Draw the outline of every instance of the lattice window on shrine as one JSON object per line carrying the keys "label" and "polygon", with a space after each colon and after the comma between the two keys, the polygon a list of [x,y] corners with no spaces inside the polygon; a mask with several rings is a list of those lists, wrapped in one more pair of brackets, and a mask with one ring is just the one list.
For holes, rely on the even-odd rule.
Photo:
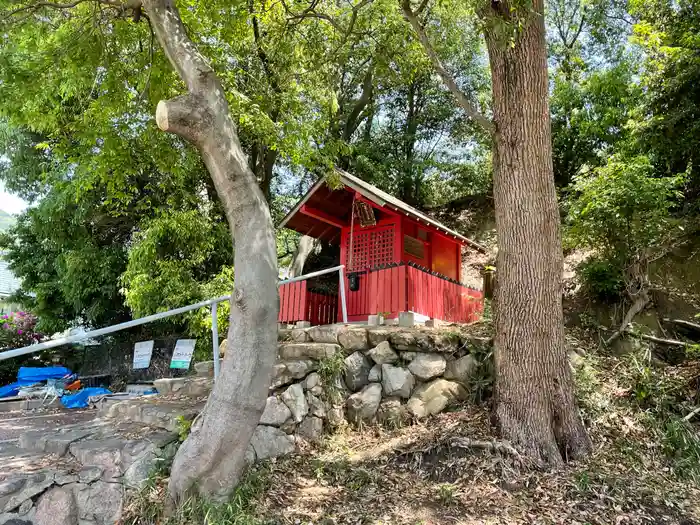
{"label": "lattice window on shrine", "polygon": [[354,231],[352,241],[348,232],[347,237],[347,246],[351,247],[352,253],[352,261],[350,258],[350,248],[346,257],[346,265],[349,271],[354,271],[374,268],[380,265],[396,262],[394,259],[394,226],[389,227],[373,229],[366,231]]}

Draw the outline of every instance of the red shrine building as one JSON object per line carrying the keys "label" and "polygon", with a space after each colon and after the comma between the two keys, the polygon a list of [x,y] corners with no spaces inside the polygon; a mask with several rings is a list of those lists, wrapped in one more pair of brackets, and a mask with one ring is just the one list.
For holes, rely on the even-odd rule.
{"label": "red shrine building", "polygon": [[[432,319],[450,322],[465,323],[476,320],[483,309],[483,296],[481,291],[461,285],[461,256],[463,248],[484,251],[482,247],[421,212],[370,184],[342,170],[337,170],[331,184],[324,178],[318,181],[292,209],[278,225],[320,240],[327,246],[336,247],[338,264],[344,265],[346,303],[348,322],[367,322],[370,315],[382,314],[385,319],[396,319],[400,312],[413,312],[417,322]],[[332,283],[326,280],[322,287],[312,279],[280,285],[280,323],[308,321],[313,325],[334,323],[342,320],[337,272]]]}

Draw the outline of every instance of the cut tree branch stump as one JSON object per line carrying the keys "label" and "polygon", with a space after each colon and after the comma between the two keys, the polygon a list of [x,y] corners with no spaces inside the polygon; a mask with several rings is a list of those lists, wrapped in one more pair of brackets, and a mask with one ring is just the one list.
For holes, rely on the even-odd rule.
{"label": "cut tree branch stump", "polygon": [[694,343],[690,343],[676,340],[669,339],[665,339],[645,334],[637,334],[631,333],[634,335],[642,339],[661,344],[672,346],[690,346]]}
{"label": "cut tree branch stump", "polygon": [[671,323],[681,327],[696,331],[700,334],[700,324],[691,322],[686,320],[679,319],[675,319],[663,318],[664,322]]}

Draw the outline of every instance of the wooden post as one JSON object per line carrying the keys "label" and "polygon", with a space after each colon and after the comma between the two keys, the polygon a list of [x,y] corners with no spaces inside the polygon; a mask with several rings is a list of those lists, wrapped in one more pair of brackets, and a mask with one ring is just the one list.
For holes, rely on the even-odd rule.
{"label": "wooden post", "polygon": [[492,267],[485,267],[481,272],[483,280],[483,288],[484,298],[488,299],[492,299],[496,282],[496,269]]}

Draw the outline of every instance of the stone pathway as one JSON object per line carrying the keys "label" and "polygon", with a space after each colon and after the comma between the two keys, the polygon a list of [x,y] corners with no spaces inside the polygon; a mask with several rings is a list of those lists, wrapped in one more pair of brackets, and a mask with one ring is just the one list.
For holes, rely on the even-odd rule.
{"label": "stone pathway", "polygon": [[121,516],[125,490],[131,488],[137,489],[145,482],[155,463],[171,456],[176,449],[177,435],[172,426],[179,415],[190,415],[183,408],[183,403],[169,403],[161,399],[160,403],[144,403],[144,410],[118,411],[119,419],[108,417],[94,409],[77,411],[54,411],[44,414],[20,414],[0,420],[0,517],[0,525],[104,525],[117,523]]}

